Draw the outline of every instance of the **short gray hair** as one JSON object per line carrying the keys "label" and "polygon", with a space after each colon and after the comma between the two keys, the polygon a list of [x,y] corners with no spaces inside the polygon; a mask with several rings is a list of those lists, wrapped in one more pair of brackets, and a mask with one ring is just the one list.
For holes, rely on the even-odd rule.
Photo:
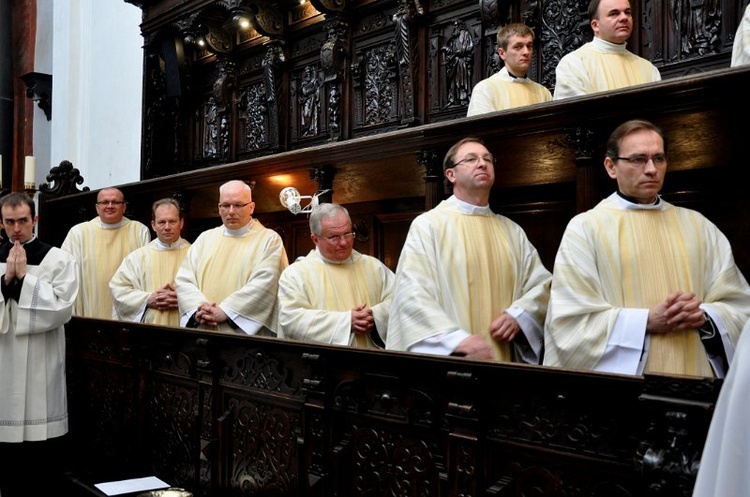
{"label": "short gray hair", "polygon": [[337,216],[342,212],[344,212],[349,220],[351,225],[351,219],[348,211],[343,205],[332,203],[322,203],[313,209],[312,213],[310,214],[309,223],[311,233],[320,236],[321,232],[322,218],[333,218]]}

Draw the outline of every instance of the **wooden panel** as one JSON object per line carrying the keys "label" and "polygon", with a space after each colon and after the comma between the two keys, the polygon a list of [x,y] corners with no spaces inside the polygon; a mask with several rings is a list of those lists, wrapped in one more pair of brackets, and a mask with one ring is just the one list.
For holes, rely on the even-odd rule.
{"label": "wooden panel", "polygon": [[196,497],[219,495],[329,496],[334,495],[422,495],[427,488],[431,495],[547,495],[690,496],[711,414],[722,381],[711,379],[621,376],[525,365],[357,349],[249,336],[74,318],[67,325],[68,376],[70,385],[71,475],[89,482],[154,474],[169,483],[192,491]]}

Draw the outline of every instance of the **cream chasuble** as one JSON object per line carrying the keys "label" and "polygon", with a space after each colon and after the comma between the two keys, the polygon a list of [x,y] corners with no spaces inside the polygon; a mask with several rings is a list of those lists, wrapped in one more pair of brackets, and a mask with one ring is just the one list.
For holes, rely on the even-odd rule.
{"label": "cream chasuble", "polygon": [[550,101],[552,97],[548,89],[542,85],[527,78],[513,78],[504,66],[499,72],[481,81],[473,88],[466,116],[470,116]]}
{"label": "cream chasuble", "polygon": [[376,328],[382,340],[386,339],[388,327],[388,316],[395,276],[391,270],[376,258],[353,251],[349,259],[341,263],[326,261],[317,250],[312,250],[306,257],[298,259],[283,271],[279,283],[279,337],[320,342],[330,344],[354,346],[360,348],[378,348],[369,335],[360,335],[351,332],[351,309],[364,304],[372,309]]}
{"label": "cream chasuble", "polygon": [[[276,334],[278,316],[277,303],[278,279],[282,271],[288,264],[287,256],[280,236],[274,231],[266,228],[256,219],[251,221],[248,231],[238,237],[227,234],[223,225],[200,234],[191,246],[177,273],[176,282],[180,314],[192,312],[203,302],[217,303],[224,309],[238,314],[261,324]],[[228,323],[222,323],[216,329],[230,332],[234,331]]]}
{"label": "cream chasuble", "polygon": [[180,239],[170,247],[166,247],[157,238],[148,245],[135,250],[125,258],[109,284],[113,297],[113,319],[142,322],[164,326],[180,327],[180,315],[178,309],[162,310],[145,307],[151,294],[168,283],[174,283],[176,273],[190,245],[186,240]]}
{"label": "cream chasuble", "polygon": [[750,487],[750,472],[747,467],[750,460],[750,403],[747,398],[750,391],[750,335],[750,320],[741,332],[734,359],[721,388],[703,449],[692,497],[716,497],[745,495]]}
{"label": "cream chasuble", "polygon": [[542,326],[546,311],[551,274],[543,265],[536,250],[528,240],[521,227],[506,217],[494,214],[487,209],[486,213],[467,214],[449,200],[442,202],[435,208],[419,216],[413,221],[400,256],[396,273],[397,281],[390,315],[387,348],[403,350],[426,338],[459,329],[488,338],[494,345],[494,359],[509,362],[512,358],[509,344],[498,345],[488,334],[491,321],[512,305],[522,308]]}
{"label": "cream chasuble", "polygon": [[[573,218],[566,229],[555,262],[550,302],[545,330],[545,365],[587,370],[594,369],[602,357],[621,309],[640,308],[647,309],[661,302],[671,293],[679,290],[692,292],[717,314],[732,344],[736,343],[741,329],[750,314],[750,288],[734,262],[728,240],[713,224],[696,211],[675,207],[662,200],[660,209],[625,208],[616,193],[591,210]],[[706,376],[714,376],[696,329],[683,332],[646,334],[648,354],[644,372]]]}
{"label": "cream chasuble", "polygon": [[[0,365],[2,369],[0,376],[0,442],[40,441],[64,435],[68,430],[68,415],[65,370],[66,351],[64,326],[71,318],[78,289],[78,264],[70,254],[52,246],[38,263],[30,252],[32,244],[40,244],[36,239],[24,245],[27,251],[27,274],[23,280],[18,301],[12,298],[5,300],[0,308]],[[4,261],[0,265],[0,274],[6,274],[6,265]],[[8,256],[5,249],[3,260]]]}
{"label": "cream chasuble", "polygon": [[115,228],[103,227],[98,217],[90,221],[75,225],[70,230],[61,248],[72,254],[79,261],[80,281],[80,289],[75,309],[75,315],[103,319],[112,319],[112,295],[109,289],[109,282],[125,256],[134,250],[148,244],[151,239],[149,229],[141,223],[124,218],[121,224]]}
{"label": "cream chasuble", "polygon": [[732,51],[732,56],[730,64],[731,67],[735,67],[743,65],[750,64],[750,3],[745,8],[744,13],[736,31]]}
{"label": "cream chasuble", "polygon": [[556,84],[554,92],[554,100],[622,88],[662,80],[659,71],[652,63],[627,50],[626,45],[613,44],[595,36],[592,41],[585,44],[576,50],[567,54],[561,58],[556,68]]}

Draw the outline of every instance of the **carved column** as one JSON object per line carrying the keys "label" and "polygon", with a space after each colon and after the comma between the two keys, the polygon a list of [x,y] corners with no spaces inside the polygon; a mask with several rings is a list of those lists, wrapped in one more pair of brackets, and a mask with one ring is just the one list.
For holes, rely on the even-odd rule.
{"label": "carved column", "polygon": [[426,150],[419,153],[417,157],[417,162],[425,168],[425,211],[429,210],[437,206],[444,198],[444,177],[441,164],[436,153],[432,150]]}
{"label": "carved column", "polygon": [[267,106],[268,138],[270,149],[278,152],[281,148],[281,86],[282,76],[281,71],[286,59],[280,41],[275,40],[269,43],[266,50],[263,61],[265,97]]}
{"label": "carved column", "polygon": [[333,190],[333,182],[335,174],[335,168],[332,166],[325,166],[312,169],[310,173],[310,178],[316,181],[318,186],[317,189],[318,198],[321,203],[326,202],[332,202]]}
{"label": "carved column", "polygon": [[580,213],[593,207],[598,201],[600,197],[598,193],[597,185],[598,167],[604,167],[595,162],[593,148],[595,133],[587,128],[579,127],[567,130],[567,140],[576,148],[576,156],[575,161],[577,174],[576,175],[576,211]]}
{"label": "carved column", "polygon": [[424,16],[424,10],[419,0],[399,0],[399,8],[392,18],[396,28],[395,51],[401,90],[401,124],[406,125],[420,124],[415,110],[416,92],[416,83],[418,72],[418,56],[416,48],[416,34],[413,25],[414,18]]}

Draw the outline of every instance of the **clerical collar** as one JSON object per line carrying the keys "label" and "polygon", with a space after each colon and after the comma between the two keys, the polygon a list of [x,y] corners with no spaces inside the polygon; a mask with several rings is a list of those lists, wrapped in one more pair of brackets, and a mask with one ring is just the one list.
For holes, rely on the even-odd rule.
{"label": "clerical collar", "polygon": [[157,238],[155,241],[155,245],[156,245],[158,249],[168,250],[175,249],[182,247],[184,240],[180,237],[175,243],[171,244],[167,244],[163,242],[159,239]]}
{"label": "clerical collar", "polygon": [[625,43],[619,44],[607,41],[602,38],[598,37],[594,37],[592,41],[593,46],[603,52],[612,53],[622,53],[627,52],[627,44]]}
{"label": "clerical collar", "polygon": [[227,236],[234,237],[241,237],[246,235],[250,230],[255,219],[251,219],[249,223],[243,227],[235,230],[230,229],[223,225],[223,234]]}
{"label": "clerical collar", "polygon": [[126,218],[121,219],[119,222],[110,224],[103,222],[103,220],[99,217],[98,219],[101,227],[104,229],[115,229],[119,228],[124,225],[127,220],[126,219]]}
{"label": "clerical collar", "polygon": [[32,234],[32,237],[28,240],[27,241],[22,243],[24,246],[30,243],[31,243],[37,239],[37,235],[36,234]]}
{"label": "clerical collar", "polygon": [[454,195],[452,195],[446,200],[456,206],[461,212],[468,214],[480,214],[484,215],[493,214],[488,204],[484,206],[480,206],[474,205],[459,199]]}
{"label": "clerical collar", "polygon": [[638,200],[623,193],[618,190],[616,193],[623,199],[631,203],[640,205],[649,206],[658,206],[660,203],[660,199],[659,195],[656,195],[656,199],[652,202],[648,203],[643,203],[638,201]]}
{"label": "clerical collar", "polygon": [[522,77],[517,76],[509,72],[507,66],[504,66],[500,72],[500,76],[513,83],[525,83],[529,81],[525,75]]}

